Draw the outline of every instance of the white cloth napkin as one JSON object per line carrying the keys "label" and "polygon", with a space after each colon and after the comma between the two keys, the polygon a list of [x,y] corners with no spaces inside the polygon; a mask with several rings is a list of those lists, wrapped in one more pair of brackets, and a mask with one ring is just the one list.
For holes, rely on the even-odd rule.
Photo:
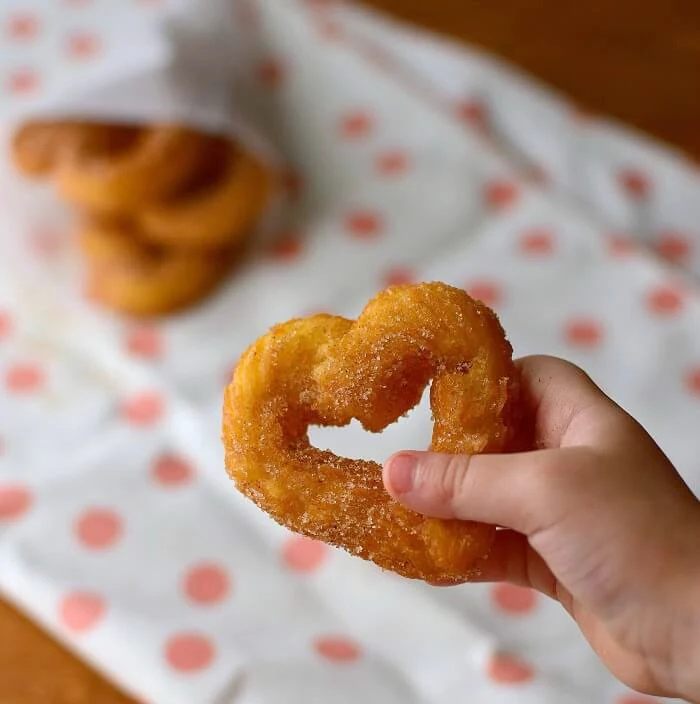
{"label": "white cloth napkin", "polygon": [[[288,533],[239,496],[225,477],[219,435],[222,392],[238,354],[272,323],[322,309],[354,316],[373,293],[391,281],[440,279],[476,292],[499,311],[518,355],[539,352],[562,355],[581,364],[652,432],[695,490],[699,492],[700,362],[700,207],[698,171],[681,157],[636,135],[579,113],[575,107],[496,61],[340,3],[291,0],[184,3],[178,8],[157,0],[62,2],[12,0],[0,13],[12,39],[0,44],[5,86],[0,105],[7,122],[33,110],[102,112],[128,118],[173,116],[246,135],[286,163],[290,207],[281,240],[266,246],[223,292],[196,310],[159,323],[136,324],[92,308],[82,297],[79,260],[69,240],[70,217],[46,188],[26,184],[3,159],[0,176],[4,231],[0,246],[0,590],[56,636],[142,701],[172,704],[450,703],[631,704],[640,701],[606,673],[562,611],[536,594],[503,585],[435,589],[382,573],[371,565]],[[315,440],[346,454],[381,459],[398,447],[425,447],[430,417],[424,403],[410,417],[376,437],[355,428],[314,433]],[[220,70],[207,56],[231,57],[231,70]]]}

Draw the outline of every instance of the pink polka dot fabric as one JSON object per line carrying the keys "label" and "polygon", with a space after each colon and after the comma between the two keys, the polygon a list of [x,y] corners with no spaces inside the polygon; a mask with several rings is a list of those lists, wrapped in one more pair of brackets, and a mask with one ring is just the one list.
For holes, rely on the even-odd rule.
{"label": "pink polka dot fabric", "polygon": [[[196,310],[168,320],[136,323],[94,309],[83,288],[68,215],[46,190],[19,180],[4,158],[0,165],[3,232],[0,247],[0,589],[35,619],[140,700],[166,704],[307,704],[311,701],[452,704],[466,700],[488,704],[634,704],[655,701],[632,693],[606,673],[565,614],[541,595],[507,585],[479,585],[443,590],[402,580],[324,545],[283,531],[235,492],[225,476],[219,436],[222,392],[240,352],[272,323],[325,310],[354,317],[372,293],[391,283],[439,279],[464,288],[499,311],[518,354],[558,354],[581,364],[653,433],[695,491],[700,491],[697,430],[700,424],[700,173],[679,157],[592,117],[493,60],[332,0],[179,0],[9,0],[0,11],[0,115],[7,120],[38,108],[151,119],[173,114],[259,140],[282,159],[278,177],[286,216],[221,293]],[[357,427],[312,432],[313,441],[345,454],[381,460],[396,448],[424,448],[430,437],[430,413],[424,401],[408,418],[375,438]],[[174,91],[169,66],[186,66]]]}
{"label": "pink polka dot fabric", "polygon": [[155,2],[141,2],[135,0],[5,0],[0,9],[0,111],[3,115],[18,116],[29,110],[41,109],[61,103],[67,94],[93,89],[97,85],[145,67],[162,66],[167,60],[168,48],[160,34],[157,23],[170,13],[172,4],[167,0]]}

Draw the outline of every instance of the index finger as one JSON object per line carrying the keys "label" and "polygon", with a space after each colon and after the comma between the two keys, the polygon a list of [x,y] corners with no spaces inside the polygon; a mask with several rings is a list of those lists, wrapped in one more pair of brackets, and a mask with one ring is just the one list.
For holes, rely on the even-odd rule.
{"label": "index finger", "polygon": [[515,362],[520,371],[524,404],[537,448],[552,449],[568,445],[579,444],[578,440],[609,421],[612,415],[623,412],[593,381],[582,369],[571,363],[559,358],[538,355],[525,357]]}

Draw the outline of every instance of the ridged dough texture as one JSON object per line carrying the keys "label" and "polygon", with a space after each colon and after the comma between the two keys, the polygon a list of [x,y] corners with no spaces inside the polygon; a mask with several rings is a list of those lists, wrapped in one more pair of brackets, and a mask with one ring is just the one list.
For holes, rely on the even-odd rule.
{"label": "ridged dough texture", "polygon": [[138,215],[137,221],[144,238],[153,243],[186,250],[214,250],[229,247],[238,242],[251,232],[264,209],[270,192],[270,176],[260,162],[249,154],[229,144],[221,144],[211,150],[211,155],[203,170],[195,176],[195,180],[167,200],[145,205]]}
{"label": "ridged dough texture", "polygon": [[106,141],[100,145],[93,144],[79,148],[58,167],[56,178],[58,191],[65,200],[91,212],[110,214],[122,214],[140,208],[143,204],[166,198],[177,190],[197,166],[203,145],[203,137],[194,131],[175,125],[165,125],[148,129],[135,129],[131,137],[122,143]]}
{"label": "ridged dough texture", "polygon": [[174,124],[134,126],[65,121],[27,123],[15,133],[11,151],[17,168],[30,177],[51,177],[64,200],[76,207],[83,220],[77,232],[87,263],[87,287],[93,299],[112,309],[135,316],[156,316],[177,311],[194,304],[214,290],[224,279],[234,261],[238,259],[268,204],[273,184],[270,172],[253,155],[225,138],[205,134]]}
{"label": "ridged dough texture", "polygon": [[42,177],[53,175],[60,166],[75,158],[79,154],[103,153],[107,150],[112,151],[122,148],[129,143],[136,132],[135,128],[71,121],[28,122],[19,127],[14,134],[11,145],[11,155],[17,169],[25,175],[32,177]]}
{"label": "ridged dough texture", "polygon": [[135,317],[147,317],[164,315],[193,305],[215,290],[225,280],[239,253],[233,250],[213,253],[184,253],[177,250],[149,246],[130,234],[125,226],[106,221],[92,220],[84,222],[79,233],[79,244],[87,262],[87,289],[90,297],[113,310]]}
{"label": "ridged dough texture", "polygon": [[430,400],[434,421],[431,449],[441,452],[474,454],[507,451],[515,440],[519,424],[519,385],[511,347],[494,312],[462,291],[438,282],[391,287],[373,298],[356,321],[325,314],[279,324],[253,344],[240,358],[224,399],[223,437],[227,470],[239,490],[279,523],[296,532],[335,545],[406,577],[447,584],[473,579],[493,543],[496,528],[482,524],[427,518],[401,506],[384,490],[379,463],[345,458],[309,445],[308,426],[344,426],[356,418],[367,431],[379,432],[415,407],[431,379]]}

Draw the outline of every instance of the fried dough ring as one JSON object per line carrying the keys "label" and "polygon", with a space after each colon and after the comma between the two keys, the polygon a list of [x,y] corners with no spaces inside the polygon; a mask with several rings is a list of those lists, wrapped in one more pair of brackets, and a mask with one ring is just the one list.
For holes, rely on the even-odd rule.
{"label": "fried dough ring", "polygon": [[121,143],[130,129],[121,127],[71,121],[35,121],[26,123],[14,133],[11,144],[11,154],[15,165],[21,173],[31,177],[45,176],[51,173],[65,160],[72,158],[78,151],[91,150],[108,142]]}
{"label": "fried dough ring", "polygon": [[132,128],[131,138],[127,143],[121,142],[117,145],[108,143],[84,145],[64,163],[60,164],[56,174],[58,190],[66,200],[90,212],[109,214],[129,213],[148,203],[166,198],[178,190],[198,167],[203,149],[211,138],[186,128],[174,125],[163,125],[147,128]]}
{"label": "fried dough ring", "polygon": [[284,526],[309,537],[330,543],[406,577],[444,583],[459,582],[474,576],[493,543],[496,528],[482,524],[426,518],[401,506],[388,495],[382,484],[381,467],[375,462],[343,458],[309,445],[308,426],[343,426],[357,418],[366,430],[378,433],[416,405],[431,378],[430,400],[434,419],[432,449],[440,452],[473,454],[508,450],[517,433],[519,388],[510,346],[494,312],[462,291],[440,283],[391,287],[371,301],[356,321],[323,314],[277,325],[242,355],[225,395],[223,431],[227,470],[240,491]]}
{"label": "fried dough ring", "polygon": [[214,175],[214,183],[205,181],[191,192],[177,193],[173,200],[146,206],[139,215],[138,220],[143,235],[154,243],[191,249],[214,249],[232,245],[249,234],[264,209],[270,190],[270,178],[267,171],[259,161],[249,154],[228,143],[222,143],[219,158],[223,161],[220,173]]}
{"label": "fried dough ring", "polygon": [[224,279],[236,258],[236,252],[230,250],[200,255],[153,247],[144,244],[121,223],[92,219],[84,224],[79,233],[79,243],[88,263],[88,289],[93,299],[114,310],[134,316],[149,317],[175,312],[194,304],[213,291]]}

